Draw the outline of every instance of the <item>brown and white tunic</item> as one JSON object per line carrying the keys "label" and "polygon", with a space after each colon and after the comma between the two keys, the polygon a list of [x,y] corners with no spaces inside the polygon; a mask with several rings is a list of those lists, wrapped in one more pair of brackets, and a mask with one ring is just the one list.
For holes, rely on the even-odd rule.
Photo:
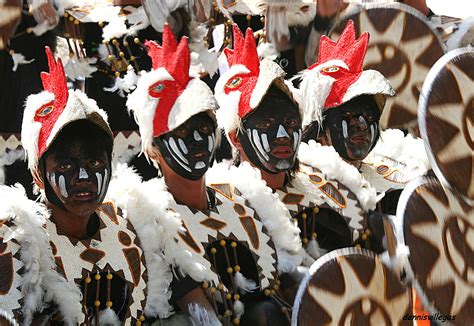
{"label": "brown and white tunic", "polygon": [[95,317],[101,319],[103,309],[111,308],[120,322],[126,324],[144,320],[144,311],[146,290],[147,272],[143,252],[140,246],[140,242],[130,221],[123,218],[120,211],[111,203],[103,203],[96,213],[98,217],[98,229],[92,237],[86,240],[77,240],[62,234],[51,220],[46,221],[46,229],[49,234],[51,250],[55,260],[58,272],[70,282],[74,282],[80,286],[83,297],[82,302],[86,324],[90,324]]}

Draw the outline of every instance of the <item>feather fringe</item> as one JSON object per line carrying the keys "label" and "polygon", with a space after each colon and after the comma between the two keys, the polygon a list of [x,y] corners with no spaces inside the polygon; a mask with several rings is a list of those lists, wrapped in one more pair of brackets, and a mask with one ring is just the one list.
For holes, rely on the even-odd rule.
{"label": "feather fringe", "polygon": [[[99,317],[98,315],[99,321],[99,325],[102,326],[117,326],[121,325],[121,323],[118,317],[114,311],[110,308],[107,308],[99,312]],[[94,321],[90,324],[94,324],[95,322]]]}
{"label": "feather fringe", "polygon": [[188,305],[188,309],[192,325],[195,326],[199,326],[203,325],[210,326],[220,326],[221,322],[218,320],[214,314],[208,312],[205,308],[200,305],[196,303],[192,303]]}
{"label": "feather fringe", "polygon": [[301,143],[298,154],[300,162],[318,169],[323,173],[328,180],[336,180],[348,188],[357,198],[362,208],[366,211],[375,209],[376,201],[376,190],[364,179],[359,171],[353,166],[344,161],[335,150],[332,146],[324,146],[312,140],[307,143]]}
{"label": "feather fringe", "polygon": [[133,91],[136,87],[137,81],[138,81],[138,77],[133,67],[130,64],[127,68],[127,72],[124,77],[116,77],[113,87],[105,88],[104,86],[103,90],[109,92],[117,92],[118,95],[122,97],[126,97],[126,93],[127,94]]}
{"label": "feather fringe", "polygon": [[315,239],[311,239],[308,244],[306,249],[311,256],[315,259],[317,259],[326,253],[327,251],[321,248],[320,248],[318,243]]}
{"label": "feather fringe", "polygon": [[13,70],[15,73],[19,65],[29,64],[30,63],[34,61],[34,59],[28,60],[20,53],[12,53],[11,55],[13,62],[12,72]]}
{"label": "feather fringe", "polygon": [[31,324],[34,312],[41,311],[47,302],[54,301],[57,305],[66,325],[76,325],[82,322],[84,318],[82,311],[81,301],[82,295],[75,283],[66,281],[55,269],[55,262],[50,248],[48,234],[43,227],[49,215],[45,206],[27,199],[24,188],[19,185],[12,187],[0,186],[0,197],[2,201],[0,205],[0,221],[10,220],[14,225],[1,234],[5,242],[15,238],[21,246],[21,259],[25,269],[22,279],[21,289],[24,296],[23,314],[25,324]]}
{"label": "feather fringe", "polygon": [[236,300],[233,305],[234,310],[237,317],[239,318],[244,314],[245,310],[243,302],[239,300]]}
{"label": "feather fringe", "polygon": [[248,279],[240,272],[236,272],[234,276],[234,280],[237,288],[239,289],[241,293],[253,292],[254,291],[258,288],[254,281]]}
{"label": "feather fringe", "polygon": [[[247,162],[243,162],[239,167],[232,166],[229,168],[227,164],[216,164],[207,175],[207,184],[227,182],[236,187],[241,193],[243,198],[249,201],[251,206],[256,212],[260,218],[275,246],[278,257],[278,268],[280,273],[285,272],[289,265],[293,265],[292,270],[300,265],[305,254],[301,242],[299,235],[300,231],[298,227],[291,222],[291,214],[285,206],[279,199],[277,194],[274,194],[261,177],[260,171],[252,166]],[[284,263],[283,259],[293,257]],[[285,271],[279,268],[285,266]]]}
{"label": "feather fringe", "polygon": [[[150,199],[150,189],[146,189],[148,196],[143,192],[141,179],[135,171],[124,164],[119,164],[110,183],[109,190],[107,194],[107,198],[115,202],[118,207],[122,208],[125,217],[131,221],[138,235],[144,253],[148,271],[148,280],[147,284],[148,290],[147,302],[144,311],[147,316],[166,318],[172,314],[173,309],[169,302],[171,295],[170,286],[173,276],[168,264],[164,260],[162,253],[162,246],[168,241],[173,241],[170,237],[175,234],[178,227],[176,221],[166,221],[162,218],[157,220],[155,217],[156,211],[152,209],[152,206],[146,201]],[[153,199],[160,203],[160,198],[157,197]]]}

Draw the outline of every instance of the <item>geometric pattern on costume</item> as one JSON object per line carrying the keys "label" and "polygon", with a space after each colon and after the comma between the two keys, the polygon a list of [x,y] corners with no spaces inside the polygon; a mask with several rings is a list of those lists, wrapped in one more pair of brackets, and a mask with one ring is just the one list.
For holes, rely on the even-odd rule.
{"label": "geometric pattern on costume", "polygon": [[470,199],[474,199],[474,91],[474,50],[467,48],[451,51],[442,57],[431,69],[423,85],[419,106],[419,123],[421,135],[425,143],[429,159],[437,176],[442,183],[454,189]]}
{"label": "geometric pattern on costume", "polygon": [[[309,242],[317,239],[317,234],[315,231],[315,221],[320,208],[327,208],[333,210],[344,219],[351,233],[353,242],[357,241],[367,227],[364,210],[354,193],[338,181],[334,180],[328,180],[321,171],[310,166],[301,164],[300,167],[301,172],[296,173],[296,177],[289,179],[286,185],[276,190],[277,194],[299,226],[301,230],[301,236],[304,248],[306,248]],[[309,208],[312,209],[311,218],[308,218],[307,213],[303,212]],[[312,257],[316,259],[320,257]]]}
{"label": "geometric pattern on costume", "polygon": [[381,260],[370,251],[352,248],[344,248],[332,252],[322,257],[313,264],[300,285],[295,301],[292,325],[301,325],[305,326],[318,324],[325,325],[397,325],[405,323],[403,317],[411,312],[412,306],[411,291],[401,283],[396,274],[383,264]]}
{"label": "geometric pattern on costume", "polygon": [[[451,316],[450,322],[457,325],[472,325],[474,321],[474,259],[474,207],[462,195],[444,187],[434,178],[425,177],[414,181],[406,186],[400,198],[397,211],[397,218],[404,223],[398,226],[398,243],[400,247],[408,246],[409,250],[408,258],[400,256],[403,267],[426,308],[433,314],[438,313],[442,315]],[[452,321],[452,315],[457,317]]]}
{"label": "geometric pattern on costume", "polygon": [[[230,184],[215,184],[211,187],[215,192],[216,206],[210,210],[198,210],[172,202],[170,206],[171,210],[179,214],[186,232],[178,234],[177,241],[193,253],[193,259],[197,261],[208,270],[203,286],[211,302],[214,306],[223,300],[228,301],[229,309],[232,313],[229,317],[233,320],[237,316],[233,306],[235,294],[242,293],[238,288],[236,272],[240,272],[246,278],[255,282],[260,290],[269,295],[278,297],[282,300],[277,287],[279,283],[277,276],[277,259],[274,245],[266,232],[265,228],[253,209],[249,208],[246,202]],[[250,252],[253,266],[240,265],[237,255],[240,244],[246,253]],[[224,260],[225,269],[222,269],[222,262],[218,259]],[[225,299],[228,292],[232,295]]]}
{"label": "geometric pattern on costume", "polygon": [[[147,273],[145,266],[145,259],[137,236],[129,220],[123,218],[112,203],[103,203],[96,212],[99,218],[100,227],[96,234],[88,240],[77,240],[66,236],[58,232],[54,223],[49,219],[46,224],[46,228],[49,234],[51,248],[55,259],[58,272],[66,278],[69,282],[73,282],[80,287],[84,297],[82,302],[88,323],[99,314],[99,320],[101,319],[99,310],[94,307],[96,301],[100,301],[100,311],[108,307],[110,284],[114,278],[120,278],[128,288],[128,292],[123,302],[111,302],[112,306],[128,305],[123,323],[128,324],[144,320],[143,311],[145,304]],[[94,302],[87,302],[87,307],[92,311],[86,312],[84,299],[87,295],[88,288],[96,289],[102,283],[107,283],[107,289],[96,292]],[[97,279],[99,272],[101,277]]]}
{"label": "geometric pattern on costume", "polygon": [[26,197],[25,190],[20,186],[12,187],[0,186],[0,236],[3,240],[0,244],[1,265],[0,284],[1,289],[0,300],[1,308],[25,324],[30,325],[35,314],[52,310],[44,308],[54,305],[64,323],[72,325],[77,324],[84,318],[81,311],[80,292],[74,284],[69,284],[55,269],[55,262],[51,251],[48,234],[44,226],[49,215],[45,206],[30,200]]}
{"label": "geometric pattern on costume", "polygon": [[347,15],[330,32],[331,37],[338,37],[348,20],[354,21],[357,36],[367,31],[370,35],[370,42],[365,60],[364,69],[374,69],[381,72],[390,82],[398,96],[388,99],[380,121],[381,129],[403,127],[408,128],[416,125],[419,90],[430,68],[444,53],[443,45],[437,32],[430,25],[426,18],[416,10],[406,5],[397,3],[398,4],[367,6],[367,9],[361,8],[355,12]]}
{"label": "geometric pattern on costume", "polygon": [[5,311],[14,313],[19,312],[21,306],[20,301],[23,297],[21,290],[22,279],[21,274],[21,269],[24,269],[24,265],[20,260],[21,247],[15,239],[5,240],[2,236],[7,230],[9,227],[9,222],[0,221],[0,302],[0,307]]}

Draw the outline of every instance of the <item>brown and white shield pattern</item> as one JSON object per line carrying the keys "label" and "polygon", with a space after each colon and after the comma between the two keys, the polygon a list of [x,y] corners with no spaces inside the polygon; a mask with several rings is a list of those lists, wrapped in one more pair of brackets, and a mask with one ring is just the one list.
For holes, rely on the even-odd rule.
{"label": "brown and white shield pattern", "polygon": [[474,68],[474,50],[466,48],[451,51],[441,58],[431,69],[423,86],[419,106],[419,122],[421,135],[425,143],[430,160],[436,174],[439,179],[469,198],[474,200]]}
{"label": "brown and white shield pattern", "polygon": [[292,320],[292,326],[323,325],[394,325],[407,324],[411,322],[403,320],[403,316],[410,312],[412,308],[412,299],[410,290],[401,283],[396,274],[384,265],[380,259],[371,252],[363,249],[345,248],[334,251],[323,256],[313,264],[300,285],[295,301]]}
{"label": "brown and white shield pattern", "polygon": [[438,34],[429,24],[426,18],[412,8],[402,4],[397,3],[388,5],[375,5],[360,9],[346,16],[335,25],[330,34],[333,39],[338,37],[349,19],[354,20],[357,36],[368,31],[370,35],[369,45],[365,59],[364,69],[373,69],[379,71],[388,79],[398,95],[388,99],[380,122],[382,129],[402,127],[411,127],[417,124],[417,107],[418,99],[423,82],[430,68],[444,53],[443,46]]}
{"label": "brown and white shield pattern", "polygon": [[474,207],[466,202],[462,196],[444,187],[435,178],[421,178],[409,184],[402,193],[397,210],[397,218],[404,223],[398,238],[402,245],[408,246],[410,253],[405,268],[408,277],[412,279],[414,286],[424,302],[425,307],[433,313],[455,316],[451,323],[459,325],[474,325],[474,258]]}

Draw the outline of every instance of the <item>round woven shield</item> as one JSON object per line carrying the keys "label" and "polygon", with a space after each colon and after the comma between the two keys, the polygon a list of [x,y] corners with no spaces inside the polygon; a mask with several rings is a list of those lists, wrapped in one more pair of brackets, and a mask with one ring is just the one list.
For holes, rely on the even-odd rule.
{"label": "round woven shield", "polygon": [[364,63],[364,69],[373,69],[379,71],[388,79],[398,95],[388,99],[380,121],[381,129],[402,127],[408,128],[417,124],[417,115],[418,99],[422,85],[429,70],[433,65],[444,53],[441,41],[436,31],[428,24],[427,19],[414,9],[405,5],[397,3],[383,6],[378,5],[359,9],[338,21],[330,33],[332,39],[337,39],[349,19],[354,20],[357,36],[368,31],[370,35],[369,45]]}
{"label": "round woven shield", "polygon": [[432,315],[449,319],[451,323],[458,325],[474,325],[474,208],[449,189],[444,190],[441,184],[435,178],[421,178],[407,185],[400,198],[397,211],[397,218],[403,221],[403,232],[401,237],[404,243],[409,249],[408,265],[406,269],[423,301],[426,308],[431,311]]}
{"label": "round woven shield", "polygon": [[353,248],[344,248],[330,253],[317,260],[311,267],[301,284],[295,301],[292,319],[292,326],[323,325],[392,325],[408,324],[412,322],[402,318],[412,311],[412,300],[411,291],[400,283],[396,275],[390,270],[370,251]]}
{"label": "round woven shield", "polygon": [[425,142],[432,166],[440,179],[470,199],[474,199],[474,50],[464,49],[458,49],[448,53],[440,59],[430,71],[423,86],[419,108],[419,123],[421,135]]}
{"label": "round woven shield", "polygon": [[5,0],[0,2],[0,50],[4,49],[7,45],[10,38],[14,33],[20,21],[21,17],[22,1],[20,0]]}

